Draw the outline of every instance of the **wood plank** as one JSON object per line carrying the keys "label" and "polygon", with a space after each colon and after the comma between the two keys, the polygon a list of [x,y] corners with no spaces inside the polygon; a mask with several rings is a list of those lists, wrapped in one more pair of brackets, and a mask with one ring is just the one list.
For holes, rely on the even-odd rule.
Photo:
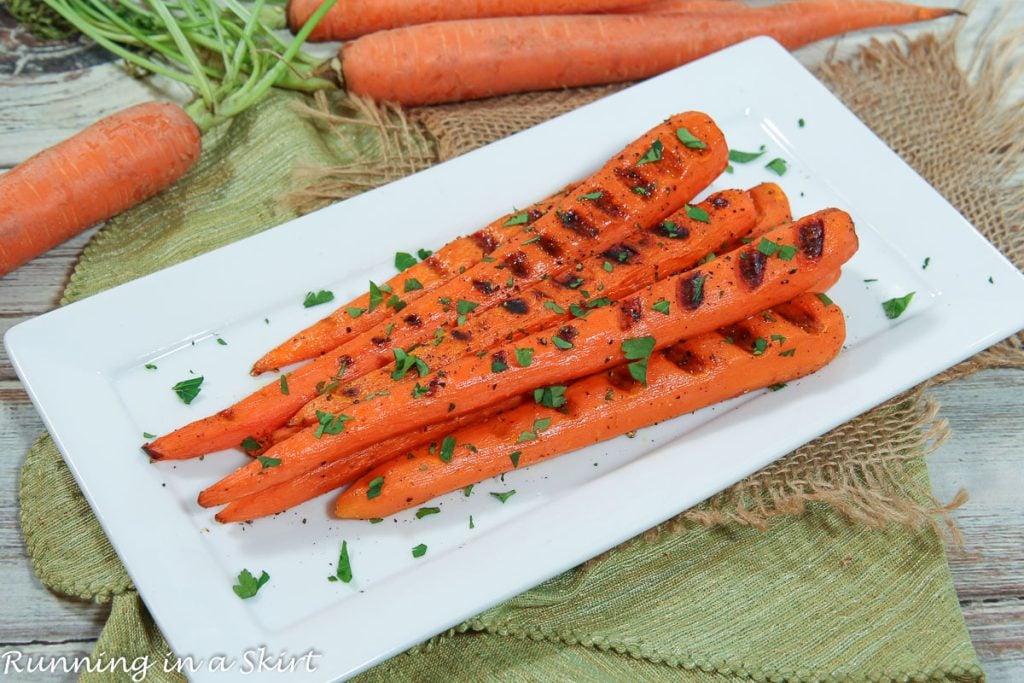
{"label": "wood plank", "polygon": [[972,602],[962,605],[965,619],[975,647],[990,682],[1004,681],[1018,683],[1024,680],[1024,600],[1015,600],[992,602]]}

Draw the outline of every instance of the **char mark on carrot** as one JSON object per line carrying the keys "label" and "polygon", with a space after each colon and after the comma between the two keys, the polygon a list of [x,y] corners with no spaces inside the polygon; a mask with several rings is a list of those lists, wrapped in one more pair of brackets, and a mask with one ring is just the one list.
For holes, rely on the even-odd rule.
{"label": "char mark on carrot", "polygon": [[799,234],[800,249],[808,258],[815,259],[820,258],[823,252],[824,240],[824,224],[819,218],[800,227]]}
{"label": "char mark on carrot", "polygon": [[757,289],[763,282],[765,269],[767,262],[767,256],[763,253],[755,249],[750,249],[741,253],[739,261],[739,267],[740,273],[743,279],[752,290]]}

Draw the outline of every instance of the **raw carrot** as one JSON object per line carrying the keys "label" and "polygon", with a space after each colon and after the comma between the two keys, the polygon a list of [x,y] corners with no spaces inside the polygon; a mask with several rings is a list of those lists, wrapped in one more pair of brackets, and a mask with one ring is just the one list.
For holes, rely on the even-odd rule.
{"label": "raw carrot", "polygon": [[0,277],[93,224],[107,219],[169,187],[188,171],[199,158],[201,145],[199,129],[186,112],[173,103],[148,102],[131,107],[100,120],[68,139],[29,158],[0,177]]}
{"label": "raw carrot", "polygon": [[627,81],[650,77],[756,35],[772,36],[790,50],[826,37],[858,29],[923,21],[952,14],[957,10],[926,8],[877,0],[795,0],[777,5],[756,8],[740,7],[724,13],[544,16],[462,20],[419,25],[370,34],[344,44],[341,53],[341,70],[347,89],[352,93],[411,106],[466,100],[519,92]]}
{"label": "raw carrot", "polygon": [[[521,225],[506,225],[515,215],[523,215],[523,225],[529,226],[550,209],[557,197],[570,193],[575,186],[570,185],[559,193],[520,212],[503,216],[480,230],[465,237],[460,237],[386,282],[381,291],[399,295],[404,303],[409,303],[431,292],[455,276],[478,263],[504,242],[507,233],[521,229]],[[370,293],[366,293],[338,309],[333,313],[290,338],[266,354],[253,365],[252,374],[256,375],[318,356],[337,347],[361,333],[386,321],[397,314],[394,308],[372,301]]]}
{"label": "raw carrot", "polygon": [[378,464],[405,454],[418,447],[433,442],[435,446],[450,432],[480,421],[490,419],[501,412],[515,408],[523,402],[523,397],[515,397],[495,406],[386,440],[360,451],[357,457],[342,458],[320,466],[304,474],[252,495],[235,500],[217,513],[216,519],[223,523],[246,521],[278,513],[333,490],[355,479],[369,468],[368,463]]}
{"label": "raw carrot", "polygon": [[[791,381],[819,370],[839,353],[845,338],[845,318],[837,305],[825,305],[815,294],[802,294],[783,306],[764,311],[724,330],[713,332],[679,343],[651,356],[647,370],[647,386],[640,385],[623,366],[573,382],[564,390],[564,406],[554,409],[532,401],[489,420],[448,432],[446,439],[454,443],[455,456],[443,462],[436,452],[421,447],[376,467],[363,475],[338,497],[335,510],[338,517],[364,519],[388,516],[421,504],[437,496],[616,436],[759,389]],[[378,482],[372,499],[367,494],[371,482]]]}
{"label": "raw carrot", "polygon": [[[405,26],[435,22],[490,17],[594,13],[633,7],[643,4],[645,0],[488,0],[484,2],[477,0],[343,0],[331,9],[310,36],[310,41],[326,41],[347,40],[370,33]],[[323,0],[289,0],[287,7],[287,19],[290,28],[294,31],[301,27],[321,4]]]}
{"label": "raw carrot", "polygon": [[[502,305],[490,309],[418,349],[416,353],[430,368],[439,369],[463,356],[485,351],[503,342],[519,339],[564,320],[585,316],[594,308],[607,305],[661,278],[692,266],[725,243],[738,240],[752,232],[760,233],[790,218],[787,198],[777,185],[766,183],[747,192],[728,190],[714,194],[696,207],[707,216],[698,214],[702,221],[691,217],[687,210],[677,212],[651,230],[637,230],[626,240],[602,254],[548,280],[536,284]],[[289,430],[274,434],[275,440],[316,422],[317,412],[344,412],[350,403],[391,389],[394,383],[386,367],[308,402],[288,423]],[[559,283],[581,282],[576,289]]]}
{"label": "raw carrot", "polygon": [[[476,410],[535,388],[581,377],[631,359],[638,374],[647,354],[686,338],[706,333],[796,296],[839,267],[857,250],[857,238],[849,215],[837,209],[827,209],[766,233],[757,245],[748,245],[693,269],[651,285],[617,305],[595,309],[585,318],[532,335],[534,354],[529,364],[508,363],[499,372],[494,369],[495,358],[514,359],[523,342],[504,345],[481,357],[470,356],[439,370],[400,380],[384,402],[351,406],[341,434],[325,434],[321,428],[304,430],[267,450],[267,455],[281,460],[281,464],[264,472],[250,462],[200,493],[199,501],[202,506],[219,505],[278,483],[386,438]],[[660,313],[653,307],[661,301],[668,301],[670,314]]]}
{"label": "raw carrot", "polygon": [[[553,275],[575,260],[587,258],[612,246],[637,225],[652,225],[683,206],[722,172],[727,162],[727,148],[722,133],[706,114],[691,112],[675,115],[638,138],[579,186],[578,191],[558,202],[558,206],[500,246],[491,256],[492,261],[483,261],[401,311],[401,317],[386,335],[371,330],[301,368],[289,377],[289,395],[284,395],[272,384],[219,413],[179,429],[143,447],[153,458],[189,458],[238,445],[246,436],[269,435],[323,388],[333,382],[340,363],[344,363],[343,381],[348,381],[389,363],[394,357],[393,348],[405,349],[429,339],[442,324],[457,325],[465,315],[482,312],[514,296],[517,292],[547,276]],[[578,201],[582,194],[600,192],[601,197],[593,201]],[[688,143],[684,130],[701,142],[701,147]]]}

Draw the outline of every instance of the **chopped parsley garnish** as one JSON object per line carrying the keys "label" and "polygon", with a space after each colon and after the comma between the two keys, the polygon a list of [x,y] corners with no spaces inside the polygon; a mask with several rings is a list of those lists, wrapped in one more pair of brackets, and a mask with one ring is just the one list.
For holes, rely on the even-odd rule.
{"label": "chopped parsley garnish", "polygon": [[442,441],[439,454],[439,458],[444,462],[451,462],[456,444],[456,439],[451,435],[445,437]]}
{"label": "chopped parsley garnish", "polygon": [[703,292],[704,284],[707,278],[707,275],[697,277],[692,280],[693,288],[691,298],[691,302],[694,306],[699,305],[703,298]]}
{"label": "chopped parsley garnish", "polygon": [[427,545],[422,543],[412,548],[411,553],[414,558],[419,558],[425,555],[428,549]]}
{"label": "chopped parsley garnish", "polygon": [[369,306],[368,311],[371,312],[383,302],[383,296],[381,288],[377,284],[370,280],[369,285]]}
{"label": "chopped parsley garnish", "polygon": [[474,521],[472,515],[469,515],[469,528],[474,530],[475,526]]}
{"label": "chopped parsley garnish", "polygon": [[735,173],[735,170],[732,164],[727,164],[726,169],[725,167],[725,172],[731,174]]}
{"label": "chopped parsley garnish", "polygon": [[345,311],[353,319],[357,318],[367,311],[365,309],[357,307],[346,307]]}
{"label": "chopped parsley garnish", "polygon": [[778,341],[780,345],[784,345],[785,341],[786,341],[786,337],[780,334],[771,334],[771,341]]}
{"label": "chopped parsley garnish", "polygon": [[232,586],[234,592],[240,599],[248,599],[254,597],[262,586],[266,584],[270,579],[269,574],[264,570],[258,579],[251,574],[248,569],[243,569],[239,574],[237,578],[238,583]]}
{"label": "chopped parsley garnish", "polygon": [[287,375],[282,374],[279,381],[281,395],[289,395],[289,388],[288,384]]}
{"label": "chopped parsley garnish", "polygon": [[715,252],[711,252],[706,255],[699,261],[697,265],[702,265],[708,263],[713,260],[716,256]]}
{"label": "chopped parsley garnish", "polygon": [[580,202],[585,200],[590,201],[601,199],[603,195],[603,191],[596,191],[581,195],[578,199]]}
{"label": "chopped parsley garnish", "polygon": [[578,276],[574,276],[567,284],[568,288],[577,289],[584,283],[584,279]]}
{"label": "chopped parsley garnish", "polygon": [[761,145],[759,151],[755,152],[745,152],[743,151],[730,149],[728,155],[729,162],[748,163],[759,158],[764,154],[766,149],[764,145]]}
{"label": "chopped parsley garnish", "polygon": [[425,362],[418,357],[399,348],[394,348],[393,352],[395,359],[395,367],[391,374],[391,378],[396,381],[403,379],[409,371],[415,368],[420,378],[426,376],[429,372],[429,368]]}
{"label": "chopped parsley garnish", "polygon": [[509,455],[511,461],[514,468],[518,468],[519,461],[521,454],[522,456],[522,451],[517,450]]}
{"label": "chopped parsley garnish", "polygon": [[567,387],[563,385],[554,385],[540,388],[534,390],[534,401],[545,407],[556,409],[563,407],[567,402],[565,395]]}
{"label": "chopped parsley garnish", "polygon": [[335,298],[333,292],[326,290],[321,290],[317,292],[308,292],[303,302],[303,306],[307,308],[326,303],[331,301]]}
{"label": "chopped parsley garnish", "polygon": [[490,495],[496,498],[503,503],[504,503],[516,493],[515,489],[505,492],[490,492]]}
{"label": "chopped parsley garnish", "polygon": [[470,484],[463,488],[463,492],[465,497],[469,497],[472,493],[473,489],[475,485],[474,484]]}
{"label": "chopped parsley garnish", "polygon": [[541,239],[541,235],[536,235],[524,241],[522,244],[525,245],[531,244],[536,242],[540,240]]}
{"label": "chopped parsley garnish", "polygon": [[243,439],[241,444],[242,450],[247,453],[251,453],[254,451],[258,451],[264,447],[260,445],[258,441],[251,436],[248,436]]}
{"label": "chopped parsley garnish", "polygon": [[256,457],[261,465],[261,469],[265,469],[278,466],[282,463],[281,459],[268,457],[261,455]]}
{"label": "chopped parsley garnish", "polygon": [[796,350],[792,348],[787,350],[780,352],[779,356],[784,357],[790,357],[794,355]]}
{"label": "chopped parsley garnish", "polygon": [[340,552],[336,573],[328,578],[329,581],[340,581],[346,583],[352,582],[353,575],[347,548],[347,541],[343,540]]}
{"label": "chopped parsley garnish", "polygon": [[780,245],[777,254],[778,258],[784,261],[789,261],[793,259],[797,252],[797,248],[791,245]]}
{"label": "chopped parsley garnish", "polygon": [[148,439],[152,439],[156,437],[156,435],[147,432],[143,432],[142,434],[144,438]]}
{"label": "chopped parsley garnish", "polygon": [[562,350],[567,350],[573,348],[573,343],[561,337],[556,335],[551,338],[554,345],[558,348]]}
{"label": "chopped parsley garnish", "polygon": [[637,162],[637,166],[662,160],[663,145],[659,139],[656,139],[651,145],[643,157]]}
{"label": "chopped parsley garnish", "polygon": [[767,256],[772,256],[779,250],[780,246],[779,244],[766,238],[762,238],[756,247],[757,251]]}
{"label": "chopped parsley garnish", "polygon": [[569,310],[571,314],[575,317],[580,318],[585,318],[591,311],[586,309],[575,303],[570,304]]}
{"label": "chopped parsley garnish", "polygon": [[824,293],[816,293],[816,295],[819,299],[826,307],[832,305],[833,301]]}
{"label": "chopped parsley garnish", "polygon": [[172,389],[183,402],[188,405],[197,397],[200,392],[200,388],[204,380],[203,376],[181,381],[175,384]]}
{"label": "chopped parsley garnish", "polygon": [[650,306],[652,309],[663,314],[669,314],[670,308],[670,302],[665,299],[661,299]]}
{"label": "chopped parsley garnish", "polygon": [[613,268],[614,268],[612,263],[608,261],[604,261],[602,265],[603,269],[608,272],[613,272]]}
{"label": "chopped parsley garnish", "polygon": [[334,414],[322,411],[316,411],[316,416],[319,424],[314,432],[314,437],[318,439],[325,434],[332,435],[336,435],[344,431],[345,422],[355,419],[342,413]]}
{"label": "chopped parsley garnish", "polygon": [[565,314],[566,310],[553,301],[548,301],[544,303],[544,308],[545,308],[554,312],[557,314]]}
{"label": "chopped parsley garnish", "polygon": [[767,340],[761,337],[757,337],[754,341],[752,354],[756,356],[758,355],[762,355],[767,348],[768,344]]}
{"label": "chopped parsley garnish", "polygon": [[638,186],[631,189],[636,194],[643,196],[647,196],[651,193],[649,191],[646,187]]}
{"label": "chopped parsley garnish", "polygon": [[158,369],[156,365],[151,363],[147,363],[144,365],[145,369],[154,370]]}
{"label": "chopped parsley garnish", "polygon": [[583,303],[588,308],[598,308],[611,305],[612,303],[611,299],[607,297],[599,297]]}
{"label": "chopped parsley garnish", "polygon": [[765,168],[770,169],[778,175],[783,176],[788,171],[787,162],[781,158],[775,158],[766,164]]}
{"label": "chopped parsley garnish", "polygon": [[390,322],[392,323],[389,323],[385,330],[385,336],[389,338],[391,338],[390,337],[395,326],[395,322]]}
{"label": "chopped parsley garnish", "polygon": [[624,356],[632,362],[627,365],[632,377],[646,386],[647,382],[647,370],[649,358],[657,341],[652,335],[638,338],[627,339],[623,341],[621,346]]}
{"label": "chopped parsley garnish", "polygon": [[430,250],[424,249],[420,248],[422,249],[418,249],[417,254],[420,260],[425,260],[430,257],[434,253]]}
{"label": "chopped parsley garnish", "polygon": [[422,507],[417,510],[416,515],[416,519],[421,519],[427,516],[435,514],[439,514],[441,511],[439,507]]}
{"label": "chopped parsley garnish", "polygon": [[380,496],[384,482],[384,476],[379,476],[370,481],[367,491],[367,499],[373,499]]}
{"label": "chopped parsley garnish", "polygon": [[400,272],[402,272],[413,266],[417,263],[417,259],[409,253],[403,252],[396,252],[394,259],[394,264],[396,269]]}
{"label": "chopped parsley garnish", "polygon": [[683,236],[683,232],[681,232],[677,223],[670,221],[664,221],[660,226],[663,233],[670,238],[675,238]]}
{"label": "chopped parsley garnish", "polygon": [[372,518],[368,520],[370,524],[378,524],[382,522],[383,522],[383,518]]}
{"label": "chopped parsley garnish", "polygon": [[992,276],[990,276],[988,277],[988,281],[990,284],[994,284],[994,281]]}
{"label": "chopped parsley garnish", "polygon": [[458,314],[457,325],[461,325],[465,323],[466,317],[467,314],[479,306],[479,304],[468,300],[460,299],[455,306]]}
{"label": "chopped parsley garnish", "polygon": [[228,345],[228,343],[222,338],[218,337],[216,340],[218,344],[224,346]]}
{"label": "chopped parsley garnish", "polygon": [[887,318],[892,319],[898,318],[907,308],[916,292],[912,292],[904,296],[891,299],[882,303],[882,306]]}
{"label": "chopped parsley garnish", "polygon": [[387,300],[386,307],[391,308],[397,313],[407,306],[408,304],[400,299],[397,295],[393,295]]}
{"label": "chopped parsley garnish", "polygon": [[710,218],[707,211],[699,207],[691,205],[686,205],[685,210],[689,218],[699,222],[710,223]]}
{"label": "chopped parsley garnish", "polygon": [[499,373],[504,371],[508,369],[508,364],[499,357],[492,358],[491,371],[495,373]]}
{"label": "chopped parsley garnish", "polygon": [[525,348],[515,348],[516,363],[521,367],[528,367],[532,364],[532,360],[535,352],[534,348],[529,347]]}
{"label": "chopped parsley garnish", "polygon": [[798,126],[801,128],[805,127],[805,121],[803,118],[799,118],[798,121]]}
{"label": "chopped parsley garnish", "polygon": [[879,280],[876,278],[870,278],[862,280],[865,283],[871,283],[876,282]]}
{"label": "chopped parsley garnish", "polygon": [[502,224],[505,226],[513,226],[526,224],[529,220],[529,216],[528,212],[524,211],[511,216]]}
{"label": "chopped parsley garnish", "polygon": [[927,269],[930,263],[930,257],[926,257],[923,262],[922,265],[922,270]]}
{"label": "chopped parsley garnish", "polygon": [[782,389],[786,387],[788,383],[782,382],[769,386],[769,389],[774,392]]}
{"label": "chopped parsley garnish", "polygon": [[429,386],[427,387],[422,386],[417,382],[411,392],[411,396],[415,399],[420,398],[430,392]]}
{"label": "chopped parsley garnish", "polygon": [[676,130],[676,136],[685,147],[693,149],[704,149],[707,147],[706,143],[695,137],[686,127],[681,127]]}

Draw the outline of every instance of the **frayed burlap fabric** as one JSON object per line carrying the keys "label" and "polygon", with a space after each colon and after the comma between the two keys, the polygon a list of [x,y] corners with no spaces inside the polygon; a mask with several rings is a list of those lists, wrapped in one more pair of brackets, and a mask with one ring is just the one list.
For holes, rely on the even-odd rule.
{"label": "frayed burlap fabric", "polygon": [[[370,680],[740,680],[773,681],[979,680],[983,678],[960,614],[939,535],[949,508],[931,497],[923,455],[948,433],[934,402],[921,387],[863,415],[679,517],[364,674]],[[205,139],[204,157],[197,169],[168,192],[110,222],[88,246],[64,295],[70,302],[277,224],[297,213],[355,194],[577,107],[611,91],[613,87],[520,96],[406,112],[325,96],[310,100],[280,94]],[[956,64],[953,37],[871,44],[851,62],[824,66],[819,75],[840,97],[1019,265],[1022,259],[1022,190],[1019,180],[1024,112],[1001,99],[1013,75],[1007,45],[995,45],[966,70]],[[95,656],[167,655],[167,648],[50,439],[43,436],[27,456],[21,482],[22,524],[30,557],[41,580],[54,591],[73,598],[113,603]],[[1020,336],[963,364],[949,378],[992,366],[1024,367]]]}

